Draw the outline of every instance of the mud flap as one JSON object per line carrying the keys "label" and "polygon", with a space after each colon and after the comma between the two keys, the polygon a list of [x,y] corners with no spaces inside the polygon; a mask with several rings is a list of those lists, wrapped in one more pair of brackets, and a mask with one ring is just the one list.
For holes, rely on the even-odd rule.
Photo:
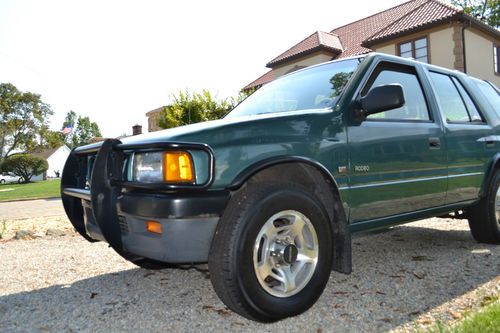
{"label": "mud flap", "polygon": [[340,196],[337,191],[338,200],[334,200],[334,205],[333,205],[335,221],[332,222],[334,237],[334,247],[333,251],[334,257],[333,266],[333,270],[341,273],[348,274],[352,273],[352,246],[351,233],[349,229],[346,216],[340,200]]}

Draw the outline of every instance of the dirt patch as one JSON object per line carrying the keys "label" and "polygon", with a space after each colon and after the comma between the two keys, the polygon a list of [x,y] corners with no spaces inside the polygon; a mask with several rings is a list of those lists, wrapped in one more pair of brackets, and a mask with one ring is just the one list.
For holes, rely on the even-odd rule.
{"label": "dirt patch", "polygon": [[13,219],[0,221],[0,241],[3,241],[16,239],[16,234],[18,239],[29,239],[50,236],[60,236],[64,234],[71,234],[75,232],[73,227],[67,218],[63,216],[53,216],[51,217],[42,217],[27,219]]}

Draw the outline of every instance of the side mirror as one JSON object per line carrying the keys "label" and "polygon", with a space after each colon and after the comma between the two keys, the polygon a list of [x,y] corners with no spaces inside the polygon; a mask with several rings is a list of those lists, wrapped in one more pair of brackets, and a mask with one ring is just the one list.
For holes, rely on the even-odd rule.
{"label": "side mirror", "polygon": [[404,105],[405,101],[403,89],[400,84],[389,84],[387,85],[378,86],[373,88],[360,100],[361,104],[362,112],[365,117],[369,115],[378,113],[393,109],[398,108]]}

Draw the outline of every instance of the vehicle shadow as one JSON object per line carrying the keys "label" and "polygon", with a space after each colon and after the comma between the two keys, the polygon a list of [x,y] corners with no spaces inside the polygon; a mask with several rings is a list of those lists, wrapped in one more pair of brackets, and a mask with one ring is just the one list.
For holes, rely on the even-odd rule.
{"label": "vehicle shadow", "polygon": [[80,280],[68,285],[56,285],[37,290],[0,296],[0,332],[21,331],[205,331],[270,331],[345,332],[384,332],[414,320],[417,316],[470,291],[500,275],[500,246],[478,244],[471,237],[469,231],[464,229],[447,231],[422,227],[417,224],[397,227],[375,235],[366,234],[353,237],[354,272],[349,276],[333,272],[323,295],[314,307],[303,315],[272,324],[261,324],[246,320],[226,309],[214,293],[207,271],[170,269],[159,271],[152,271],[135,268]]}

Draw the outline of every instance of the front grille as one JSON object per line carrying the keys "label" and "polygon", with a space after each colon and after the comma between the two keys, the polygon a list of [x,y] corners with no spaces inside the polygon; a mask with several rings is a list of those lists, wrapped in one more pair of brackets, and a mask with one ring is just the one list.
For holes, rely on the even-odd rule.
{"label": "front grille", "polygon": [[120,215],[119,214],[118,218],[120,230],[122,234],[127,234],[129,232],[129,228],[125,217]]}
{"label": "front grille", "polygon": [[95,161],[96,155],[97,154],[92,154],[87,157],[87,165],[86,176],[85,187],[86,189],[90,189],[90,182],[92,175],[93,166]]}

